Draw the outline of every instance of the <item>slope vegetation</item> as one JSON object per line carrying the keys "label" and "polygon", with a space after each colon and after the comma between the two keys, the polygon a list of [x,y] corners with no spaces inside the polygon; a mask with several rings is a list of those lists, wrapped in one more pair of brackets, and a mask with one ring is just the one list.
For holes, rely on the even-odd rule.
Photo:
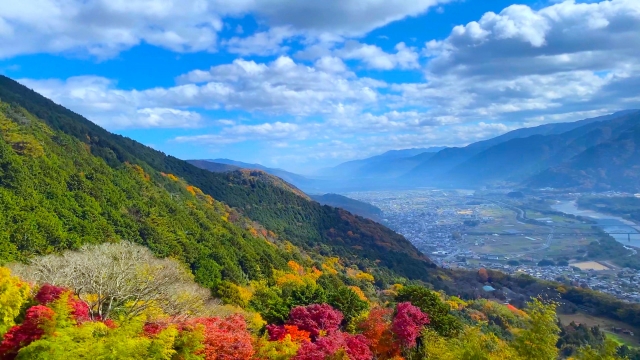
{"label": "slope vegetation", "polygon": [[[70,164],[74,164],[73,152],[64,148],[63,144],[72,141],[83,149],[88,160],[114,171],[119,171],[136,165],[151,177],[149,185],[153,191],[160,191],[166,182],[160,174],[170,174],[196,189],[196,196],[208,196],[235,209],[277,236],[314,253],[325,255],[338,255],[355,264],[393,272],[411,278],[428,279],[428,269],[435,266],[404,238],[381,225],[335,208],[320,205],[283,186],[277,186],[250,172],[213,173],[157,151],[130,139],[110,133],[77,114],[49,100],[8,78],[0,75],[0,98],[9,112],[22,113],[52,135],[47,151],[38,150],[37,141],[33,145],[37,152],[54,152]],[[37,179],[24,178],[16,174],[28,172],[20,166],[0,165],[3,182],[13,181],[14,186],[26,186],[32,182],[47,181],[49,174],[56,171],[57,165],[51,165],[45,170],[35,169],[26,175]],[[42,246],[49,241],[56,245],[56,239],[44,235],[38,245],[22,245],[16,237],[25,232],[16,229],[5,232],[13,237],[3,243],[14,244],[13,252],[25,254],[47,248]],[[149,204],[130,215],[149,221],[159,221],[154,213],[157,209]],[[17,142],[13,145],[6,145],[4,151],[19,163],[25,159],[19,152],[24,146]],[[7,123],[18,128],[17,133],[31,133],[33,125],[22,125],[21,119],[12,119]],[[104,210],[114,213],[130,210],[121,208],[120,201],[113,201],[113,208]],[[43,199],[48,198],[47,186],[32,188]],[[184,232],[176,232],[167,239],[182,239],[189,228],[178,225]],[[86,175],[97,171],[88,165],[84,168],[69,170]],[[188,253],[193,258],[200,256],[200,251],[194,249]],[[161,195],[167,199],[172,200],[171,190]],[[79,237],[80,229],[66,230]],[[56,179],[56,184],[65,184],[67,179]],[[115,234],[128,239],[129,233],[118,234],[114,229]],[[104,180],[118,187],[118,181]],[[170,218],[160,216],[162,221],[171,222]],[[108,226],[115,219],[105,219]],[[140,191],[134,185],[131,192]],[[14,190],[14,198],[21,197]],[[53,139],[63,138],[60,143]],[[26,227],[45,225],[22,225]],[[46,214],[52,210],[41,210]],[[213,229],[205,233],[216,233]],[[148,242],[142,237],[141,243]]]}

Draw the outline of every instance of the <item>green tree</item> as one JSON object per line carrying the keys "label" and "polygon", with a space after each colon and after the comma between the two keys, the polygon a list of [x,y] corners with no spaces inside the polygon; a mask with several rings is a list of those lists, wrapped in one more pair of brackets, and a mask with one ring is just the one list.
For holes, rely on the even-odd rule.
{"label": "green tree", "polygon": [[342,286],[335,292],[330,294],[328,303],[333,307],[341,311],[344,316],[344,323],[349,324],[360,315],[369,308],[369,303],[361,299],[352,289]]}
{"label": "green tree", "polygon": [[518,331],[514,340],[513,346],[521,357],[526,360],[555,360],[558,356],[558,349],[556,345],[558,342],[560,330],[557,324],[556,309],[555,303],[544,304],[538,299],[534,299],[527,304],[526,312],[529,316],[524,329]]}
{"label": "green tree", "polygon": [[407,301],[420,308],[422,312],[426,313],[429,317],[430,321],[428,327],[432,328],[439,334],[443,336],[454,336],[458,334],[462,331],[462,325],[461,321],[450,313],[450,307],[440,299],[439,294],[420,286],[406,286],[399,290],[396,301],[403,302]]}

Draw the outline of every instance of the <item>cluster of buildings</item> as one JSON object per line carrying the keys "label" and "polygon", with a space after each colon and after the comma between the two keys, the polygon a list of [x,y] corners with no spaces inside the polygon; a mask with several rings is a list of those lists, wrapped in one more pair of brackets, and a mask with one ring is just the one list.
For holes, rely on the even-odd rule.
{"label": "cluster of buildings", "polygon": [[445,267],[453,267],[471,269],[475,269],[484,268],[496,270],[512,275],[525,274],[541,279],[551,281],[555,281],[573,286],[592,289],[612,295],[619,299],[631,302],[640,303],[640,271],[627,268],[621,269],[612,269],[598,270],[588,269],[582,270],[571,264],[568,266],[548,266],[522,265],[509,265],[504,263],[487,261],[475,264],[471,264],[465,261],[453,261],[442,265]]}
{"label": "cluster of buildings", "polygon": [[[613,295],[620,299],[632,302],[640,302],[640,271],[628,269],[619,270],[603,269],[598,270],[580,269],[574,266],[561,266],[509,265],[509,259],[503,255],[497,254],[478,253],[471,247],[461,245],[466,230],[465,221],[492,222],[493,218],[481,215],[481,209],[486,206],[496,206],[492,204],[470,204],[473,200],[455,191],[429,190],[415,190],[411,191],[378,191],[350,193],[349,197],[372,204],[384,211],[384,224],[404,236],[440,266],[470,269],[488,268],[502,271],[509,274],[524,273],[540,279],[555,281],[596,290]],[[477,246],[482,246],[486,242],[496,241],[492,236],[476,237]],[[519,257],[520,261],[534,260],[525,256]],[[620,196],[613,193],[610,196]],[[550,219],[537,219],[541,221]]]}

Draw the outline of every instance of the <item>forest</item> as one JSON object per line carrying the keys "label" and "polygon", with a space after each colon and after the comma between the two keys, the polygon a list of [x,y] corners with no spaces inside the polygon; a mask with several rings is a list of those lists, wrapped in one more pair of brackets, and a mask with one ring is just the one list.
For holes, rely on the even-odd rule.
{"label": "forest", "polygon": [[559,357],[583,360],[637,358],[633,350],[619,346],[596,329],[574,324],[564,327],[556,319],[556,303],[533,298],[523,309],[483,299],[467,301],[418,286],[396,284],[381,292],[372,291],[373,275],[344,267],[338,258],[329,258],[318,268],[309,268],[290,260],[286,269],[275,271],[268,281],[250,281],[247,286],[230,285],[224,295],[226,304],[214,298],[206,289],[195,283],[193,275],[178,260],[157,258],[145,247],[124,241],[117,243],[91,244],[61,254],[34,257],[29,263],[0,268],[0,359],[65,359],[71,356],[82,359],[273,359],[314,360],[337,359],[365,360],[380,359],[512,359],[551,360]]}

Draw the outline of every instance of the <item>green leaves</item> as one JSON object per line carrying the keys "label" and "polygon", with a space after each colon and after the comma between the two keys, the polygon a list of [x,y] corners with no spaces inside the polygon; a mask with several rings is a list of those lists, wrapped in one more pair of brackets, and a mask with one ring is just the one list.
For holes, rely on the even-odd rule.
{"label": "green leaves", "polygon": [[423,287],[415,286],[408,286],[400,289],[395,301],[402,302],[407,301],[420,308],[425,313],[429,315],[430,322],[428,327],[432,328],[440,335],[448,337],[452,337],[460,333],[462,329],[462,324],[458,318],[450,314],[450,307],[441,300],[438,294]]}

